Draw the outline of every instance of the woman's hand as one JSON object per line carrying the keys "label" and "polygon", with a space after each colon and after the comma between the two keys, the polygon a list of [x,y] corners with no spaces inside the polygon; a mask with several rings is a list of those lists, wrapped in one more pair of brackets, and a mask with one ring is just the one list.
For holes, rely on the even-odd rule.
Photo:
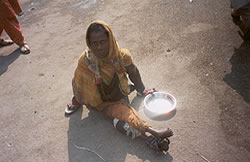
{"label": "woman's hand", "polygon": [[155,92],[156,92],[155,88],[151,88],[153,89],[148,89],[143,91],[143,93],[137,92],[137,95],[143,97],[144,97]]}

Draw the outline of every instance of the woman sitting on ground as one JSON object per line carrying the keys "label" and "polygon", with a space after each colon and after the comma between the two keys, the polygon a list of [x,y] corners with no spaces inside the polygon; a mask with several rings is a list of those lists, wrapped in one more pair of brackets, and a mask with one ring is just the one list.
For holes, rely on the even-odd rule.
{"label": "woman sitting on ground", "polygon": [[65,110],[68,115],[78,109],[81,105],[85,105],[89,108],[92,108],[103,112],[114,121],[114,124],[116,128],[122,123],[122,129],[127,135],[131,133],[133,138],[141,135],[146,136],[145,133],[148,132],[156,138],[164,139],[173,135],[173,133],[170,129],[160,130],[153,129],[150,125],[141,119],[136,111],[128,104],[124,100],[128,95],[130,91],[127,75],[133,84],[138,94],[144,96],[153,91],[145,90],[139,71],[132,61],[131,55],[127,49],[119,48],[119,47],[113,35],[111,28],[105,23],[101,21],[95,21],[89,25],[86,35],[86,41],[88,49],[84,51],[79,60],[72,82],[74,97],[73,95],[72,101]]}

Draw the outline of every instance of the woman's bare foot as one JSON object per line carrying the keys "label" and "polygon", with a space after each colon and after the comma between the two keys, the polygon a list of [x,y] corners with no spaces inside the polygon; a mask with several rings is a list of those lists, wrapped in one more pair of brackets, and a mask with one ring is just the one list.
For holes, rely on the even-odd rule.
{"label": "woman's bare foot", "polygon": [[163,130],[156,130],[150,127],[148,127],[146,131],[147,132],[151,133],[153,136],[160,138],[165,138],[173,136],[173,131],[172,130],[168,128]]}
{"label": "woman's bare foot", "polygon": [[160,138],[164,138],[173,136],[173,133],[171,129],[167,128],[168,129],[158,131],[158,135],[156,135]]}

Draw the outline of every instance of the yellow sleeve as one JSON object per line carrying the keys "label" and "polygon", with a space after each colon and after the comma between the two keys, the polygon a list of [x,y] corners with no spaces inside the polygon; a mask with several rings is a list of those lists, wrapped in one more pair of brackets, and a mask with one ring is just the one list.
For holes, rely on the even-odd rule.
{"label": "yellow sleeve", "polygon": [[121,54],[124,62],[124,66],[128,66],[128,65],[132,64],[133,60],[132,61],[132,57],[128,49],[121,48]]}

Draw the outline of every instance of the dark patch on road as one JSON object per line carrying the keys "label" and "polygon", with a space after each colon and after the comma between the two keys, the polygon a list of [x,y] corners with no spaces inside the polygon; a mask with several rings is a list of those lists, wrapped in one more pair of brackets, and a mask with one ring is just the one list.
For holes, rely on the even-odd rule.
{"label": "dark patch on road", "polygon": [[[243,147],[249,151],[250,151],[250,138],[249,140],[250,132],[250,118],[249,120],[250,112],[250,44],[243,42],[239,48],[234,50],[234,53],[230,60],[232,67],[231,73],[225,75],[224,80],[233,90],[241,96],[231,95],[231,99],[226,102],[221,103],[221,111],[222,109],[221,118],[221,122],[225,132],[228,136],[227,137],[231,144],[237,145]],[[242,100],[240,96],[244,99],[245,103],[238,105],[236,100]],[[230,92],[226,90],[225,95],[227,96]]]}
{"label": "dark patch on road", "polygon": [[20,55],[21,54],[19,49],[16,49],[16,50],[9,54],[10,55],[4,56],[0,56],[0,76],[7,71],[9,65],[13,63]]}
{"label": "dark patch on road", "polygon": [[232,65],[232,69],[231,73],[226,75],[224,79],[224,81],[240,94],[249,105],[250,103],[250,44],[244,42],[238,49],[235,49],[234,54],[230,60],[230,61]]}

